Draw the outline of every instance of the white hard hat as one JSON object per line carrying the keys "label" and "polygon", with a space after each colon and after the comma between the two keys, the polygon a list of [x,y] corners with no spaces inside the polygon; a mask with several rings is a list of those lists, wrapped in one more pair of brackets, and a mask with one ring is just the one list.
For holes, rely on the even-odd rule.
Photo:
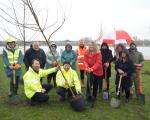
{"label": "white hard hat", "polygon": [[7,43],[14,42],[16,41],[13,37],[9,36],[6,40]]}

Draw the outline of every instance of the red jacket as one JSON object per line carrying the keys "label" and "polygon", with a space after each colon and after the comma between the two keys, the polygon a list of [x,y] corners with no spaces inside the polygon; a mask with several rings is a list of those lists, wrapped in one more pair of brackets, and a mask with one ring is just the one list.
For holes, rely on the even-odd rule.
{"label": "red jacket", "polygon": [[78,47],[75,52],[76,52],[77,57],[77,61],[79,69],[81,70],[85,70],[84,59],[84,55],[87,49],[85,46],[83,49]]}
{"label": "red jacket", "polygon": [[92,54],[94,53],[91,53],[87,50],[84,56],[84,60],[85,68],[87,68],[88,67],[93,69],[93,74],[98,76],[102,76],[103,74],[102,58],[102,57],[100,52],[99,52]]}

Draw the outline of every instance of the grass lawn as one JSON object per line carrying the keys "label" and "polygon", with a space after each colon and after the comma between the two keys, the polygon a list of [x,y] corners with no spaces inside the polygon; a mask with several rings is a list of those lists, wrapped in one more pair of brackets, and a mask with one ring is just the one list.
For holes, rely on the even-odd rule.
{"label": "grass lawn", "polygon": [[[139,104],[136,99],[132,99],[129,103],[125,103],[124,99],[124,95],[122,99],[121,108],[119,109],[114,109],[109,106],[109,102],[107,101],[102,100],[101,95],[98,95],[98,98],[95,104],[94,108],[86,108],[85,111],[80,113],[73,110],[72,109],[67,101],[62,103],[63,102],[59,102],[58,96],[56,94],[56,89],[54,89],[49,93],[50,97],[49,103],[47,104],[32,106],[27,105],[23,91],[23,85],[20,85],[19,92],[20,96],[21,95],[23,99],[23,103],[15,106],[11,105],[8,104],[8,98],[7,94],[9,90],[9,81],[4,72],[3,64],[2,60],[2,56],[0,56],[0,120],[150,120],[150,89],[149,91],[150,85],[150,61],[145,61],[145,65],[141,73],[144,87],[143,90],[146,97],[146,104],[144,105],[139,105]],[[114,91],[115,91],[114,79],[113,78],[114,76],[112,72],[112,76],[110,86],[110,90],[111,96],[115,95]],[[24,69],[23,72],[24,74]]]}

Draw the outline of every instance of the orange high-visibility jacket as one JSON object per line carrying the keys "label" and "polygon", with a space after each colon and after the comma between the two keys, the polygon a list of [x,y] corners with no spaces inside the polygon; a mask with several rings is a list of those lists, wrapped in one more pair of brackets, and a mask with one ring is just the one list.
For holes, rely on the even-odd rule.
{"label": "orange high-visibility jacket", "polygon": [[82,48],[78,47],[75,52],[76,52],[77,58],[77,63],[80,70],[84,70],[85,69],[84,60],[84,55],[87,49],[86,47]]}

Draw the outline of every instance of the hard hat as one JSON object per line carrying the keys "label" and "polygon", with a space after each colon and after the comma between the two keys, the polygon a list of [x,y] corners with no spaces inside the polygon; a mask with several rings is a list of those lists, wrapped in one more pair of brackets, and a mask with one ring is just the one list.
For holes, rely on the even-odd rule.
{"label": "hard hat", "polygon": [[17,41],[12,37],[8,37],[6,40],[7,43],[13,42]]}
{"label": "hard hat", "polygon": [[55,46],[56,49],[57,47],[57,46],[53,41],[52,43],[51,41],[50,46]]}

